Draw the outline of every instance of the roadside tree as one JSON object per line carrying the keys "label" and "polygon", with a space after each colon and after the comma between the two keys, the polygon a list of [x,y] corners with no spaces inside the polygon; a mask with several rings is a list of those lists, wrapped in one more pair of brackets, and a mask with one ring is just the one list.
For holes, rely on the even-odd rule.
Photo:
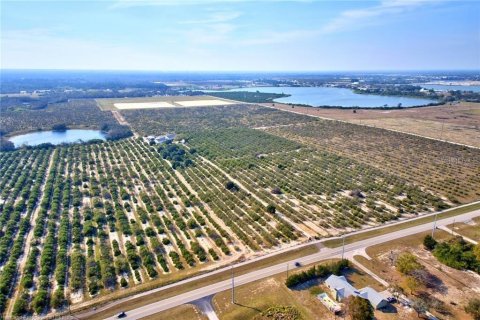
{"label": "roadside tree", "polygon": [[363,298],[356,296],[351,296],[346,300],[346,304],[347,312],[351,320],[369,320],[374,319],[374,310],[372,306],[369,301]]}

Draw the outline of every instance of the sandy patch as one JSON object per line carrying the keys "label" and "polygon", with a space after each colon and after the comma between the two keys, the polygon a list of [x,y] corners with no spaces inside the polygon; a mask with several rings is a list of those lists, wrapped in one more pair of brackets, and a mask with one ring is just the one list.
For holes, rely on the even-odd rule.
{"label": "sandy patch", "polygon": [[182,106],[188,107],[207,106],[211,106],[226,105],[235,104],[235,103],[223,100],[211,99],[213,100],[201,100],[191,101],[193,100],[187,101],[176,101],[175,103]]}
{"label": "sandy patch", "polygon": [[164,108],[169,108],[176,107],[172,104],[167,102],[159,101],[157,102],[151,102],[131,103],[114,103],[114,106],[118,109],[122,110],[135,109],[143,109]]}

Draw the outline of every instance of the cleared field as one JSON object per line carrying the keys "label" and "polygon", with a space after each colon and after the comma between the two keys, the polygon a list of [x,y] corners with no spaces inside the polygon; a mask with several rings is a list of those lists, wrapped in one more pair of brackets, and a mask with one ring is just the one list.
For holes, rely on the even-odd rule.
{"label": "cleared field", "polygon": [[215,99],[211,99],[209,100],[203,100],[183,101],[176,101],[176,103],[182,106],[189,107],[194,107],[211,106],[226,105],[234,104],[236,103],[227,101],[223,100]]}
{"label": "cleared field", "polygon": [[133,109],[144,109],[165,108],[170,108],[175,107],[174,105],[166,102],[145,102],[141,103],[114,103],[115,108],[120,109],[118,110]]}
{"label": "cleared field", "polygon": [[282,110],[293,111],[304,114],[346,121],[353,123],[360,124],[369,125],[381,128],[397,130],[420,135],[436,139],[440,139],[457,143],[480,147],[480,103],[466,102],[462,102],[457,104],[448,104],[440,106],[415,108],[409,108],[398,110],[380,110],[370,109],[350,110],[304,107],[287,105],[276,103],[275,104],[269,103],[264,105]]}
{"label": "cleared field", "polygon": [[153,109],[176,108],[223,106],[241,104],[241,102],[234,101],[206,95],[202,95],[200,96],[159,96],[135,98],[116,98],[96,99],[98,106],[103,110],[132,110]]}

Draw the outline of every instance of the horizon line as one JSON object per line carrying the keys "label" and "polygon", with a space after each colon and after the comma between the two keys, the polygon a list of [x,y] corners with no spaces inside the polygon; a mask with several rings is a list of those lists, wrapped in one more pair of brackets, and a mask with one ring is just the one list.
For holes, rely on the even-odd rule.
{"label": "horizon line", "polygon": [[347,72],[463,72],[467,71],[472,72],[480,72],[480,68],[464,69],[408,69],[350,69],[337,70],[333,69],[329,70],[232,70],[204,70],[200,69],[188,70],[169,70],[147,69],[87,69],[41,68],[0,68],[0,72],[9,71],[61,71],[66,72],[71,71],[80,72],[78,71],[89,72],[143,72],[176,73],[324,73]]}

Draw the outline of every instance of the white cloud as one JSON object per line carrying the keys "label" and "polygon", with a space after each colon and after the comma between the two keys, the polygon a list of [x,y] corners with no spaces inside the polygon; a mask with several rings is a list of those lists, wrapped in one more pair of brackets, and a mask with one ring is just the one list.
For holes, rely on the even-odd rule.
{"label": "white cloud", "polygon": [[269,45],[287,43],[292,43],[292,41],[298,41],[298,40],[310,38],[319,34],[319,30],[304,30],[300,29],[298,30],[294,30],[282,32],[274,31],[276,32],[266,32],[256,37],[248,38],[243,40],[239,40],[238,43],[239,45],[252,46],[265,45]]}
{"label": "white cloud", "polygon": [[419,7],[437,3],[442,1],[434,0],[383,0],[378,5],[362,9],[348,10],[343,12],[324,26],[320,31],[325,34],[341,31],[353,28],[358,28],[367,25],[377,24],[381,22],[380,20],[384,21],[386,17],[400,14],[417,9]]}
{"label": "white cloud", "polygon": [[236,29],[235,25],[227,23],[216,23],[214,24],[202,25],[202,26],[184,31],[183,34],[189,44],[211,44],[227,42],[230,38],[230,34]]}
{"label": "white cloud", "polygon": [[190,20],[180,21],[179,24],[205,24],[218,23],[231,21],[236,19],[242,15],[242,13],[240,12],[228,11],[229,12],[223,11],[219,12],[215,12],[211,14],[208,18],[195,20]]}

